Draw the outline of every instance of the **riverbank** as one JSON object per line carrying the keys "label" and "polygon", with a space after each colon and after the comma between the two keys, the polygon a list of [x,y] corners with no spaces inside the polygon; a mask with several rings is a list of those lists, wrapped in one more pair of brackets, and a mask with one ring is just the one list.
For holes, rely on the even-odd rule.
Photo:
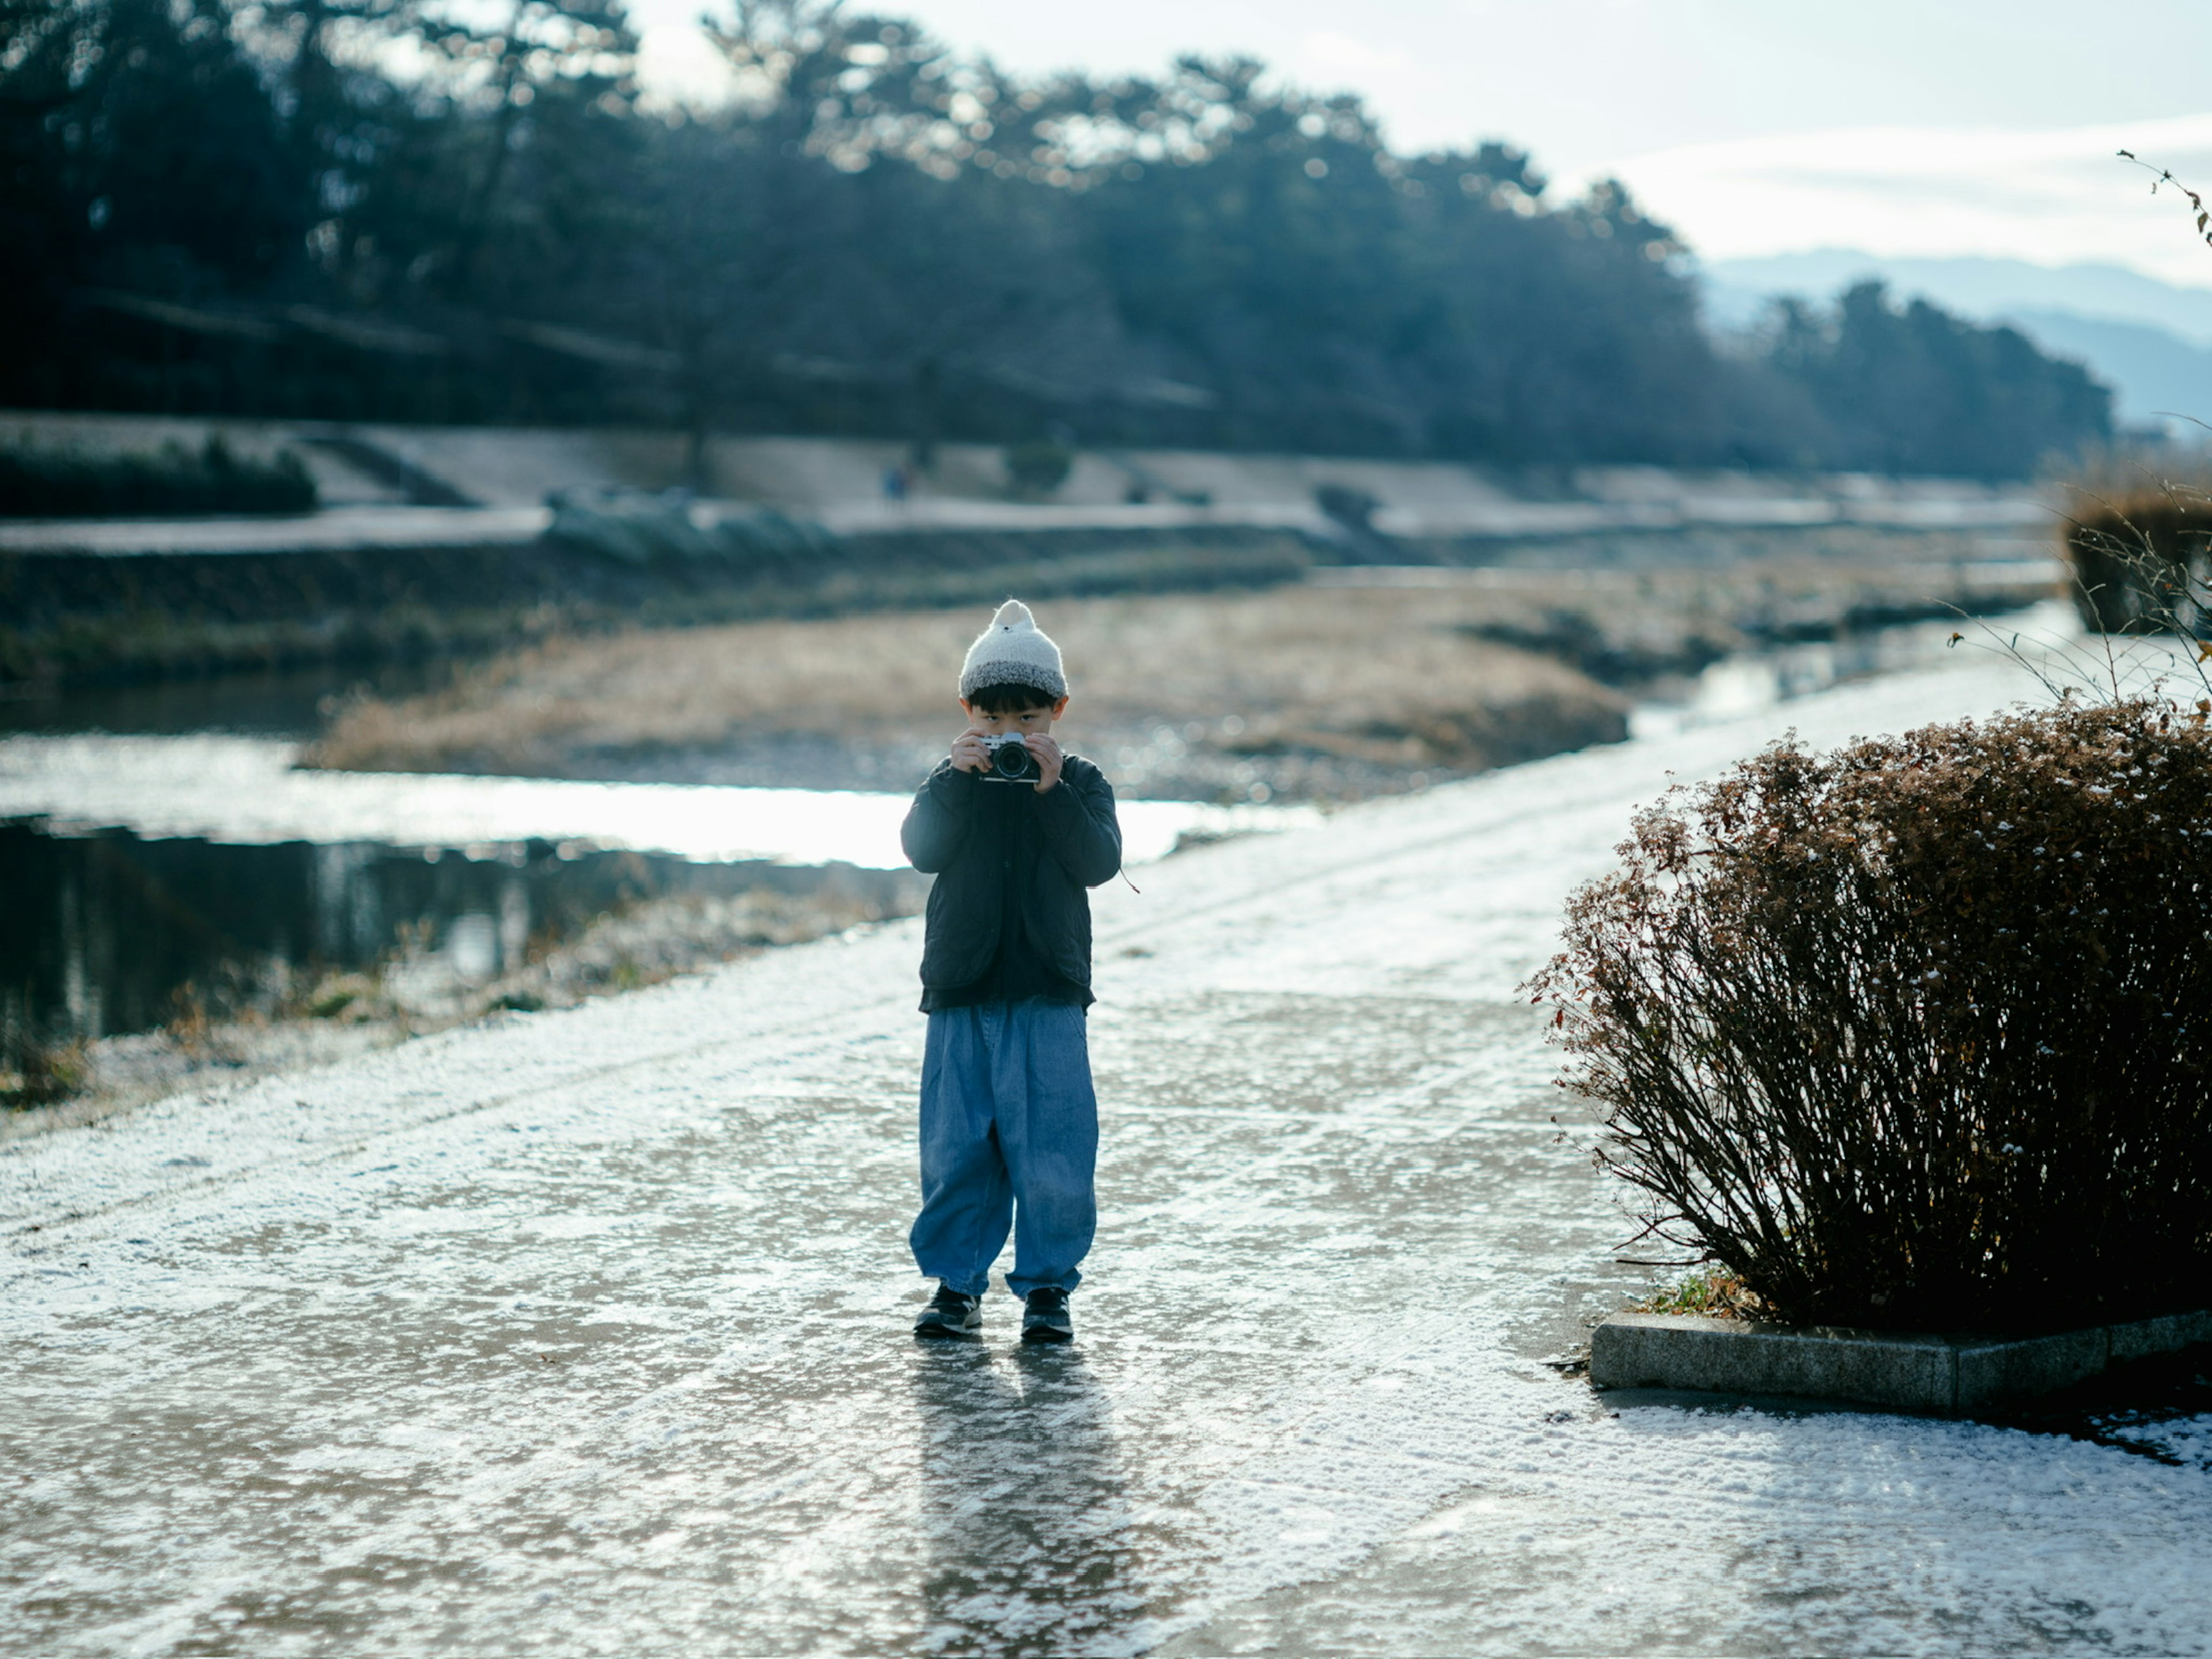
{"label": "riverbank", "polygon": [[[562,639],[479,665],[447,686],[343,700],[302,772],[297,740],[206,736],[231,720],[295,720],[313,699],[151,710],[162,737],[97,736],[149,715],[127,700],[100,697],[75,731],[0,741],[0,876],[13,890],[0,929],[18,976],[0,992],[0,1102],[65,1118],[339,1058],[517,1008],[547,1006],[714,966],[739,953],[912,911],[922,884],[895,866],[896,815],[956,725],[950,670],[980,619],[981,607]],[[2039,590],[2036,567],[1898,569],[1821,562],[1706,571],[1345,567],[1267,592],[1054,601],[1047,619],[1068,647],[1079,695],[1065,737],[1105,763],[1121,792],[1133,859],[1297,820],[1284,803],[1335,803],[1415,791],[1512,762],[1621,739],[1634,712],[1646,731],[1927,660],[1928,629],[1882,630],[1904,617],[2007,606]],[[854,892],[820,884],[825,862],[854,869]]]}
{"label": "riverbank", "polygon": [[[503,1012],[555,1007],[919,909],[928,882],[905,865],[897,839],[908,795],[301,770],[295,741],[200,733],[176,736],[76,733],[0,737],[0,1108],[60,1108],[67,1117],[203,1085],[316,1065]],[[1125,861],[1139,867],[1188,846],[1310,823],[1311,810],[1128,800],[1121,807]]]}
{"label": "riverbank", "polygon": [[505,962],[489,927],[404,927],[395,946],[357,966],[301,965],[276,954],[241,953],[182,983],[167,998],[167,1017],[149,1028],[101,1037],[37,1041],[15,1030],[0,1052],[0,1141],[79,1123],[184,1092],[217,1097],[275,1073],[297,1074],[507,1013],[571,1008],[598,996],[631,992],[782,947],[920,912],[927,883],[912,872],[830,872],[828,878],[723,893],[667,893],[621,900],[568,927],[547,927],[527,937]]}
{"label": "riverbank", "polygon": [[325,510],[289,517],[0,520],[0,689],[129,684],[183,676],[467,658],[557,635],[981,603],[1011,590],[1040,597],[1261,588],[1340,565],[1700,568],[1791,559],[1923,567],[2013,557],[2051,523],[2044,494],[1955,479],[1671,471],[1647,467],[1520,468],[1334,457],[1109,450],[1072,453],[1066,477],[1043,491],[1016,481],[999,448],[949,444],[918,470],[898,444],[738,437],[711,442],[699,496],[678,488],[684,445],[672,433],[370,428],[292,422],[213,422],[27,412],[0,416],[31,440],[92,456],[167,441],[221,441],[244,456],[289,455],[312,475]]}
{"label": "riverbank", "polygon": [[1262,525],[1056,531],[927,529],[840,537],[829,551],[772,559],[749,547],[634,549],[549,533],[544,510],[362,508],[306,520],[223,524],[61,526],[52,545],[31,545],[42,526],[0,526],[0,685],[97,685],[321,664],[377,665],[463,657],[557,635],[983,601],[1011,586],[1040,593],[1177,592],[1294,580],[1316,562],[1311,537]]}
{"label": "riverbank", "polygon": [[[1251,593],[1039,602],[1040,622],[1062,644],[1074,690],[1062,740],[1099,761],[1124,793],[1188,799],[1350,799],[1625,736],[1626,702],[1572,667],[1438,620],[1433,597],[1391,590],[1336,592],[1301,586]],[[989,613],[981,607],[556,641],[464,671],[446,690],[400,702],[364,701],[342,709],[310,756],[315,764],[352,770],[429,770],[787,784],[811,787],[912,787],[961,727],[953,695],[963,652]]]}
{"label": "riverbank", "polygon": [[[1123,791],[1164,799],[1347,800],[1388,793],[1624,738],[1632,702],[1675,690],[1713,662],[1778,642],[1839,638],[1899,621],[1996,612],[2030,604],[2051,591],[2051,571],[2036,564],[1945,566],[1818,560],[1696,568],[1339,568],[1267,592],[1057,600],[1040,614],[1066,653],[1074,690],[1065,738],[1103,763]],[[458,772],[848,788],[909,787],[957,731],[951,672],[982,618],[977,608],[563,638],[498,655],[421,696],[356,699],[337,710],[310,763],[346,770]]]}

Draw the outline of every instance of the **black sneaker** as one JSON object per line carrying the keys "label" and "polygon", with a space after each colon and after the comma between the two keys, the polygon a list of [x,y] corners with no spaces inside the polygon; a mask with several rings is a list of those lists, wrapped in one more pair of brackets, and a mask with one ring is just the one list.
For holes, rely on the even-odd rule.
{"label": "black sneaker", "polygon": [[956,1291],[940,1281],[938,1291],[915,1318],[913,1329],[917,1339],[957,1339],[968,1337],[980,1331],[982,1321],[981,1297]]}
{"label": "black sneaker", "polygon": [[1041,1288],[1027,1293],[1021,1338],[1024,1344],[1064,1344],[1073,1340],[1073,1326],[1068,1307],[1068,1292],[1059,1288]]}

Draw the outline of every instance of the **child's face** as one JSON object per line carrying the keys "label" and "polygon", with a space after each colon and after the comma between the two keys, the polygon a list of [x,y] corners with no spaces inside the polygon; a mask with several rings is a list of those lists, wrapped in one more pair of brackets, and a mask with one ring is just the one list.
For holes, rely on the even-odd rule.
{"label": "child's face", "polygon": [[1064,712],[1068,699],[1061,698],[1056,702],[1036,705],[1025,709],[1009,712],[991,712],[978,708],[963,699],[960,703],[973,728],[988,738],[1009,734],[1023,736],[1046,733]]}

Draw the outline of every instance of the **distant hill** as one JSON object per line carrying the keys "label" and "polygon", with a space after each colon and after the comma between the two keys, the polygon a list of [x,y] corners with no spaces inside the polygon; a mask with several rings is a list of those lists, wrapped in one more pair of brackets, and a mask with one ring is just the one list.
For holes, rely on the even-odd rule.
{"label": "distant hill", "polygon": [[2057,311],[2019,311],[2006,317],[2048,351],[2082,361],[2117,392],[2116,416],[2126,426],[2146,425],[2164,416],[2177,416],[2212,422],[2212,349],[2153,326]]}
{"label": "distant hill", "polygon": [[[2149,424],[2167,410],[2212,421],[2212,289],[2183,289],[2112,264],[2043,267],[2022,261],[1990,258],[1890,258],[1852,250],[1828,249],[1798,254],[1711,262],[1705,268],[1706,314],[1717,327],[1736,330],[1754,321],[1775,295],[1788,294],[1825,298],[1869,276],[1887,282],[1899,296],[1922,295],[1961,315],[2014,325],[2047,350],[2083,362],[2117,392],[2115,416],[2128,425]],[[2212,283],[2212,253],[2207,253],[2206,275]]]}

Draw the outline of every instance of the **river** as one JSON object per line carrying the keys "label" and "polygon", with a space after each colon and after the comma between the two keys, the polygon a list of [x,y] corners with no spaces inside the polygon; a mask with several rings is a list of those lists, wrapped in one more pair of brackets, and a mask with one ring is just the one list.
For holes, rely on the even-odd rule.
{"label": "river", "polygon": [[[304,770],[295,764],[327,684],[313,677],[269,676],[14,706],[26,719],[0,744],[0,1024],[50,1041],[144,1030],[173,1016],[180,990],[240,969],[363,968],[405,946],[435,957],[458,981],[483,982],[516,968],[530,952],[628,904],[674,896],[721,897],[763,889],[796,896],[832,891],[874,915],[913,909],[922,889],[898,848],[902,793]],[[1288,828],[1313,820],[1314,809],[1132,800],[1121,805],[1127,863],[1141,866],[1194,841]]]}
{"label": "river", "polygon": [[[180,991],[243,969],[365,968],[409,948],[463,984],[487,982],[596,919],[642,901],[768,891],[799,897],[831,892],[872,915],[912,909],[922,890],[897,847],[906,796],[883,793],[304,770],[295,764],[326,699],[349,688],[326,672],[238,676],[0,703],[0,1024],[48,1041],[148,1030],[173,1016]],[[1650,737],[1738,715],[1851,679],[1929,665],[1950,651],[1951,624],[1909,625],[1727,659],[1636,710],[1631,729]],[[1316,808],[1125,799],[1120,805],[1128,863],[1140,867],[1192,842],[1300,827],[1316,820]],[[2003,623],[1971,644],[1987,648],[2015,627],[2036,637],[2072,633],[2071,615],[2055,603]],[[434,671],[397,668],[370,686],[385,696],[417,689]]]}

